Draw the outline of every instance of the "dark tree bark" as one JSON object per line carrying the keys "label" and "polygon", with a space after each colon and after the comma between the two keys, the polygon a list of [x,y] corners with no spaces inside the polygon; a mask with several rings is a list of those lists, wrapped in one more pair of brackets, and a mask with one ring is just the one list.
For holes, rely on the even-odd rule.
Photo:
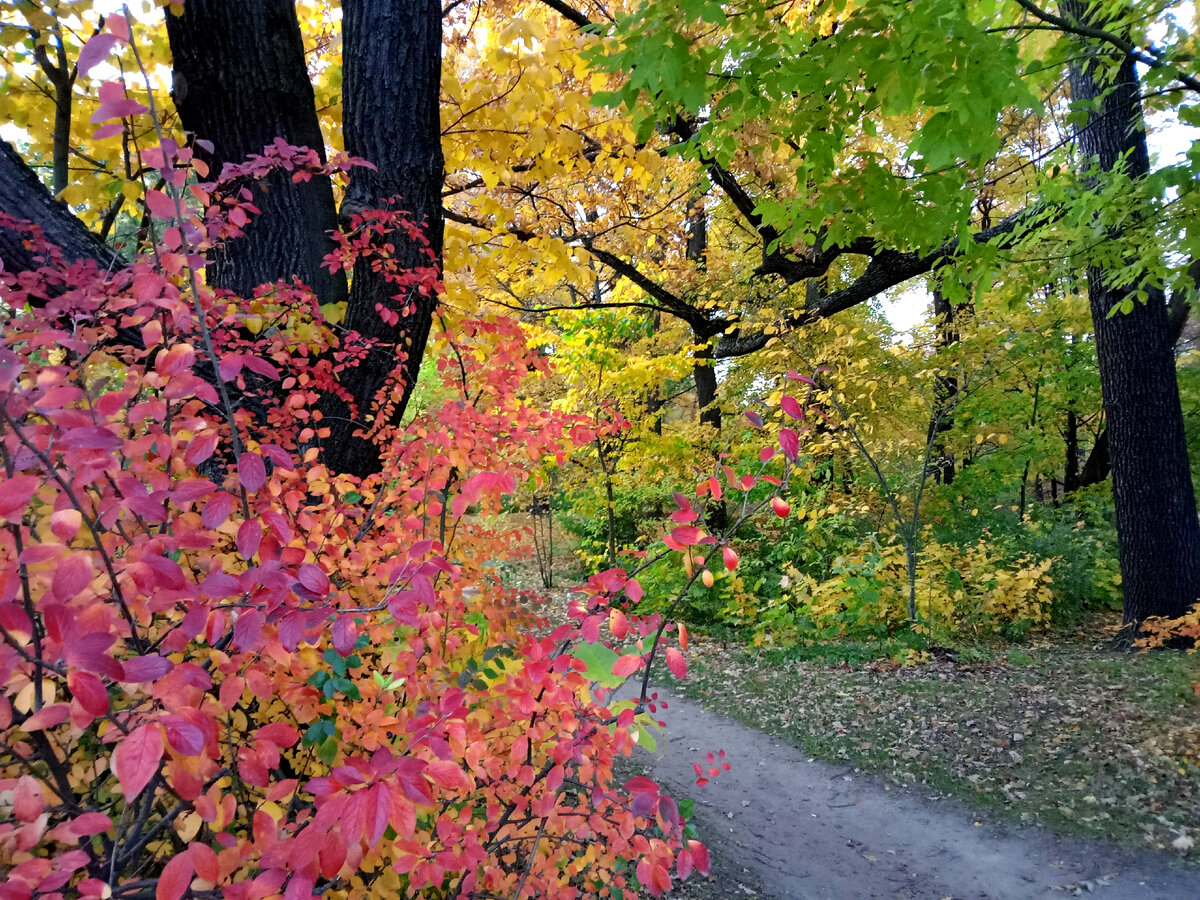
{"label": "dark tree bark", "polygon": [[[1179,616],[1200,598],[1200,530],[1189,466],[1166,301],[1161,290],[1150,283],[1139,285],[1148,295],[1148,303],[1135,302],[1132,312],[1109,317],[1110,309],[1130,296],[1131,288],[1114,285],[1106,270],[1092,265],[1087,274],[1110,453],[1126,624],[1135,625],[1150,615]],[[1069,74],[1073,100],[1093,105],[1086,124],[1078,133],[1078,144],[1086,164],[1094,161],[1104,173],[1124,164],[1130,177],[1145,177],[1150,167],[1136,70],[1130,57],[1114,62],[1099,57],[1099,48],[1086,47],[1071,65]],[[1090,24],[1095,5],[1075,0],[1066,0],[1060,5],[1067,19]],[[1123,240],[1116,232],[1109,239]]]}
{"label": "dark tree bark", "polygon": [[[113,269],[125,266],[123,259],[73,215],[66,204],[56,199],[8,142],[0,140],[0,211],[39,226],[46,240],[60,248],[66,261],[94,260],[102,269]],[[23,235],[0,227],[0,258],[7,272],[25,271],[38,266],[41,260],[25,246]]]}
{"label": "dark tree bark", "polygon": [[[958,400],[959,382],[955,374],[937,376],[934,391],[934,406],[931,417],[927,441],[932,444],[931,462],[935,483],[952,485],[955,475],[955,460],[953,454],[947,450],[945,436],[954,426],[952,411]],[[943,350],[952,346],[960,339],[956,319],[961,307],[950,303],[939,288],[933,291],[933,308],[937,331],[937,349]]]}
{"label": "dark tree bark", "polygon": [[[210,165],[212,177],[216,179],[225,163],[239,163],[280,138],[293,145],[313,148],[325,160],[324,141],[316,114],[314,93],[306,68],[303,41],[292,0],[188,0],[180,17],[167,13],[166,22],[173,58],[173,95],[184,129],[197,139],[213,143],[211,153],[197,144],[196,155]],[[263,181],[248,185],[261,212],[246,228],[244,237],[233,240],[213,254],[208,270],[210,284],[249,298],[260,284],[296,277],[313,289],[322,304],[346,299],[347,286],[343,272],[330,273],[321,260],[334,246],[327,233],[338,227],[331,181],[325,176],[297,183],[285,172],[276,172]]]}
{"label": "dark tree bark", "polygon": [[[383,207],[392,197],[420,229],[424,239],[414,239],[402,228],[386,236],[393,249],[390,255],[404,270],[435,267],[440,279],[443,223],[441,197],[444,172],[439,115],[442,9],[438,0],[344,0],[343,5],[343,134],[347,153],[370,160],[378,170],[355,170],[342,209],[343,215]],[[355,434],[372,427],[374,401],[399,364],[403,381],[397,400],[386,408],[389,423],[399,422],[414,387],[438,299],[411,289],[403,300],[390,304],[398,290],[367,262],[356,266],[344,325],[379,343],[343,381],[357,405],[358,416],[352,420],[344,404],[330,400],[325,411],[331,434],[326,447],[326,460],[334,469],[364,475],[379,470],[378,449],[371,441]],[[415,310],[390,326],[379,315],[376,304],[401,306],[408,302]]]}

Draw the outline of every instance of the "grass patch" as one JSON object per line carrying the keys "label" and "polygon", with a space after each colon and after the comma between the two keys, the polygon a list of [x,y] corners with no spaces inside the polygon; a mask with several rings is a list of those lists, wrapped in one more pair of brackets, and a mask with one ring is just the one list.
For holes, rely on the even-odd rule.
{"label": "grass patch", "polygon": [[753,727],[788,739],[820,758],[845,761],[903,784],[921,784],[1022,821],[1042,824],[1066,833],[1109,839],[1125,845],[1175,850],[1193,862],[1200,862],[1191,842],[1200,836],[1200,730],[1197,699],[1190,685],[1200,677],[1200,658],[1172,651],[1138,654],[1109,649],[1106,635],[1093,630],[1021,647],[997,650],[982,648],[914,665],[894,665],[898,649],[881,645],[828,645],[752,651],[706,643],[694,647],[690,676],[676,689]]}

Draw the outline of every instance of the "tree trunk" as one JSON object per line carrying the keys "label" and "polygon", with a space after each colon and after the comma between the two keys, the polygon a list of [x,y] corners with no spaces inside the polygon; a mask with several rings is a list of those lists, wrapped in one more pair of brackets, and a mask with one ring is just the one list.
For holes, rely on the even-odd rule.
{"label": "tree trunk", "polygon": [[[209,164],[214,180],[226,163],[239,163],[278,139],[315,150],[325,161],[324,141],[315,109],[315,97],[306,66],[303,42],[292,0],[189,0],[178,17],[167,12],[166,22],[173,58],[173,95],[184,129],[198,140],[212,142],[211,152],[196,143],[196,155]],[[245,234],[214,252],[206,273],[210,284],[249,299],[260,284],[296,277],[311,288],[322,304],[346,300],[346,280],[342,272],[329,273],[322,260],[335,246],[327,234],[338,226],[330,178],[317,176],[306,182],[293,182],[289,174],[281,171],[248,186],[261,213],[245,227]]]}
{"label": "tree trunk", "polygon": [[[433,269],[440,281],[443,222],[440,199],[444,173],[439,114],[442,6],[435,0],[343,0],[343,129],[346,152],[369,160],[378,170],[355,169],[342,209],[342,216],[383,207],[392,199],[418,227],[422,237],[414,239],[403,227],[392,231],[385,238],[393,247],[390,257],[404,271]],[[347,371],[343,380],[358,410],[353,419],[344,403],[330,399],[324,411],[332,433],[326,447],[326,461],[336,470],[365,475],[380,470],[378,448],[364,433],[376,426],[397,424],[402,417],[416,381],[437,303],[436,293],[409,288],[399,292],[368,260],[356,266],[344,325],[377,342],[359,366]],[[386,323],[377,310],[377,304],[409,309],[395,325]],[[397,371],[401,380],[379,406],[376,399]]]}
{"label": "tree trunk", "polygon": [[[56,199],[8,142],[0,140],[0,211],[22,220],[38,225],[47,241],[60,248],[66,261],[94,260],[103,269],[121,268],[125,265],[123,259],[74,216],[66,204]],[[24,235],[0,227],[0,259],[6,272],[15,273],[38,267],[41,263],[40,258],[24,246]]]}
{"label": "tree trunk", "polygon": [[[958,400],[959,384],[956,374],[937,375],[934,391],[934,407],[930,420],[928,438],[933,450],[933,473],[936,483],[952,485],[955,475],[955,462],[953,454],[947,451],[945,436],[953,427],[952,411]],[[940,289],[934,289],[933,294],[933,307],[937,331],[937,349],[943,350],[952,346],[959,340],[956,318],[957,307],[947,300]]]}
{"label": "tree trunk", "polygon": [[[1126,623],[1135,625],[1150,615],[1179,616],[1200,598],[1200,530],[1189,466],[1166,302],[1162,291],[1152,283],[1119,287],[1104,269],[1092,265],[1087,274],[1110,453]],[[1130,57],[1108,67],[1095,56],[1097,50],[1087,47],[1071,64],[1069,76],[1074,101],[1093,105],[1086,126],[1079,129],[1077,140],[1086,166],[1097,160],[1102,171],[1110,172],[1123,162],[1130,177],[1145,177],[1150,169],[1136,70]],[[1066,0],[1060,5],[1067,17],[1083,23],[1091,22],[1095,4]],[[1147,292],[1148,302],[1135,302],[1131,313],[1109,316],[1110,310],[1138,288]],[[1110,240],[1123,240],[1119,233],[1110,235]]]}

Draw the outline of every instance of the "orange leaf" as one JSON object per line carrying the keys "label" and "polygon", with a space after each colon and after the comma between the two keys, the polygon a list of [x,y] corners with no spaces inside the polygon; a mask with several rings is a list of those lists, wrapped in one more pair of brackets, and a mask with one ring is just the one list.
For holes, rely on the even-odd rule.
{"label": "orange leaf", "polygon": [[613,665],[612,671],[615,676],[625,678],[641,668],[643,663],[643,657],[638,654],[626,654],[619,657]]}

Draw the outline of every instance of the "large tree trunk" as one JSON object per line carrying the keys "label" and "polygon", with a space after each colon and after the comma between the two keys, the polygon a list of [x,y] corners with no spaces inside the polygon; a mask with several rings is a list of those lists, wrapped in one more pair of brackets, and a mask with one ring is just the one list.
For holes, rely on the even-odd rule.
{"label": "large tree trunk", "polygon": [[[307,72],[303,42],[292,0],[188,0],[179,16],[167,13],[166,22],[174,66],[173,95],[184,129],[197,139],[212,142],[212,152],[197,144],[196,154],[210,165],[214,179],[225,163],[239,163],[280,138],[292,145],[309,147],[325,159],[324,142],[316,113],[313,89]],[[322,304],[346,299],[346,279],[340,271],[331,274],[321,261],[335,246],[327,234],[338,226],[330,178],[317,176],[306,182],[293,182],[287,172],[276,172],[261,182],[249,185],[261,213],[245,228],[245,234],[213,253],[207,276],[211,284],[249,298],[260,284],[296,277],[313,289]]]}
{"label": "large tree trunk", "polygon": [[[435,0],[343,0],[343,134],[347,153],[370,160],[378,170],[355,169],[342,209],[343,215],[384,207],[392,198],[419,228],[424,239],[414,239],[403,227],[390,232],[386,239],[393,247],[390,255],[402,271],[434,268],[440,279],[443,223],[441,201],[444,167],[440,136],[439,103],[441,68],[441,4]],[[331,398],[325,409],[331,435],[326,448],[326,460],[334,469],[365,475],[379,470],[378,449],[372,441],[355,433],[400,422],[416,381],[438,297],[410,288],[394,301],[398,291],[368,260],[355,266],[345,325],[378,342],[358,366],[347,372],[343,382],[352,395],[359,414],[352,420],[345,405]],[[411,310],[394,325],[386,323],[377,310],[377,304]],[[399,365],[401,381],[386,397],[383,410],[375,404]]]}
{"label": "large tree trunk", "polygon": [[[121,268],[125,265],[121,257],[75,217],[65,203],[57,200],[7,141],[0,140],[0,211],[39,226],[46,240],[60,249],[66,261],[94,260],[103,269]],[[0,227],[0,261],[7,272],[27,271],[43,263],[39,256],[26,247],[24,234]]]}
{"label": "large tree trunk", "polygon": [[[1166,301],[1161,290],[1149,283],[1133,286],[1146,291],[1148,302],[1135,302],[1131,313],[1108,316],[1112,307],[1129,297],[1134,288],[1117,286],[1104,268],[1088,268],[1088,284],[1110,452],[1126,623],[1135,624],[1153,615],[1179,616],[1200,598],[1200,530],[1189,466]],[[1086,165],[1096,160],[1103,172],[1113,171],[1123,161],[1130,177],[1144,177],[1150,169],[1136,70],[1132,58],[1107,67],[1090,46],[1069,67],[1073,100],[1094,105],[1086,126],[1079,129],[1077,140]],[[1091,23],[1094,4],[1066,0],[1060,6],[1070,19]],[[1110,235],[1110,240],[1123,240],[1120,233]]]}

